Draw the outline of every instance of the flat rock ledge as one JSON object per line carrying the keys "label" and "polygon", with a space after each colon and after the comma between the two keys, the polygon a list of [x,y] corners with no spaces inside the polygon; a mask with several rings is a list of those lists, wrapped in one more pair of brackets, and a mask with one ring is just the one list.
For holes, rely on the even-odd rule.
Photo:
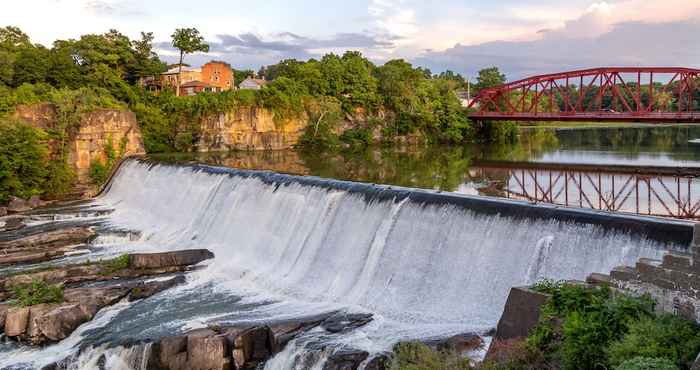
{"label": "flat rock ledge", "polygon": [[[0,242],[0,265],[7,265],[21,263],[27,263],[40,262],[63,257],[69,252],[82,247],[96,236],[96,232],[90,227],[72,227],[64,229],[55,230],[23,237],[13,240]],[[5,225],[13,220],[20,220],[17,218],[8,218]]]}
{"label": "flat rock ledge", "polygon": [[[207,250],[185,250],[177,252],[138,254],[138,260],[151,266],[159,266],[150,268],[137,268],[131,264],[133,255],[129,255],[129,265],[116,271],[109,263],[97,263],[63,267],[49,270],[12,276],[0,280],[0,296],[6,298],[14,298],[13,287],[27,286],[38,279],[52,285],[59,284],[65,286],[62,303],[48,303],[22,307],[4,303],[0,304],[0,330],[8,338],[32,345],[41,345],[57,342],[66,338],[82,324],[91,320],[100,309],[114,304],[126,298],[131,301],[147,298],[186,281],[182,274],[166,280],[148,281],[134,281],[133,279],[187,271],[192,265],[214,257],[213,253]],[[107,285],[95,287],[80,287],[78,283],[91,283],[98,281],[111,281]],[[122,283],[118,279],[132,279]],[[162,263],[168,260],[170,264]]]}

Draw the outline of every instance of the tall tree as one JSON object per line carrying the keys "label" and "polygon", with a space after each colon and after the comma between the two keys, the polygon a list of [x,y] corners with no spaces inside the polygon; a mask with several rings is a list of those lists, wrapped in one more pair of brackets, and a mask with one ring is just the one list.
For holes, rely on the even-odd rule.
{"label": "tall tree", "polygon": [[179,97],[180,90],[182,65],[183,61],[185,55],[200,51],[201,52],[209,52],[209,46],[196,28],[178,28],[172,35],[172,45],[176,48],[180,50],[180,55],[178,71],[178,84],[176,93]]}
{"label": "tall tree", "polygon": [[478,92],[478,90],[489,88],[501,85],[506,82],[506,77],[500,71],[497,67],[492,67],[490,68],[483,69],[478,72],[476,88]]}

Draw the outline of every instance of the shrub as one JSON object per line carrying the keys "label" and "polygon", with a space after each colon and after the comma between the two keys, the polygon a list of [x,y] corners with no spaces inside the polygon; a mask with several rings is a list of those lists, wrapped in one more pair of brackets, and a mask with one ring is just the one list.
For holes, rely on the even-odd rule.
{"label": "shrub", "polygon": [[664,314],[653,318],[645,317],[638,321],[630,324],[629,331],[622,339],[612,344],[609,350],[610,364],[618,365],[633,357],[662,358],[669,360],[681,369],[689,369],[700,349],[700,331],[696,323],[668,314]]}
{"label": "shrub", "polygon": [[34,279],[29,286],[19,286],[13,287],[13,292],[15,296],[15,300],[13,303],[19,306],[24,307],[47,303],[59,303],[63,302],[63,285],[50,285],[42,280]]}
{"label": "shrub", "polygon": [[478,370],[540,370],[555,369],[549,364],[548,364],[544,355],[540,350],[527,344],[524,340],[515,339],[504,341],[494,340],[489,349],[489,358],[478,366]]}
{"label": "shrub", "polygon": [[392,370],[467,370],[472,369],[471,364],[469,359],[461,358],[456,352],[442,351],[437,351],[424,344],[417,342],[399,343],[395,348],[393,357],[390,368]]}
{"label": "shrub", "polygon": [[372,130],[368,127],[358,127],[347,130],[340,136],[340,140],[354,147],[363,147],[368,146],[372,144],[373,140]]}
{"label": "shrub", "polygon": [[110,260],[102,261],[101,263],[104,268],[105,269],[101,272],[106,275],[110,274],[129,268],[129,254],[124,254],[116,258]]}
{"label": "shrub", "polygon": [[104,183],[109,175],[109,170],[105,164],[100,160],[96,158],[91,161],[89,171],[89,176],[91,180],[94,184],[100,185]]}
{"label": "shrub", "polygon": [[637,357],[626,361],[619,366],[614,369],[616,370],[679,370],[672,361],[666,359],[660,358]]}
{"label": "shrub", "polygon": [[622,338],[629,330],[630,324],[645,318],[653,317],[654,301],[648,296],[632,297],[621,294],[613,294],[609,287],[591,288],[576,284],[544,282],[535,286],[535,289],[551,294],[551,299],[543,306],[541,321],[528,338],[528,343],[547,354],[548,361],[560,363],[563,369],[609,369],[608,347],[614,342]]}

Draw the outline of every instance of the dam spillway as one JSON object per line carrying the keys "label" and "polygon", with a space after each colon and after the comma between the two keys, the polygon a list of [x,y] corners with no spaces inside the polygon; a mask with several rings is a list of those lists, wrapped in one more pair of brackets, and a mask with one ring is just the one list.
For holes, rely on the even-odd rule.
{"label": "dam spillway", "polygon": [[[169,165],[137,160],[125,161],[103,194],[93,202],[95,206],[114,210],[104,219],[109,228],[140,231],[140,239],[125,244],[125,250],[152,251],[206,248],[217,254],[215,259],[189,276],[186,284],[149,300],[121,305],[105,313],[69,341],[23,356],[27,359],[83,346],[118,342],[124,338],[139,342],[213,323],[264,322],[307,316],[341,309],[375,314],[373,323],[351,335],[326,339],[372,351],[386,350],[398,340],[443,336],[470,331],[485,333],[496,325],[510,288],[544,279],[584,279],[590,272],[606,272],[615,266],[634,264],[639,257],[659,258],[666,249],[686,247],[692,237],[692,227],[687,223],[558,208],[428,191],[214,167]],[[275,359],[273,366],[292,368],[290,359]]]}

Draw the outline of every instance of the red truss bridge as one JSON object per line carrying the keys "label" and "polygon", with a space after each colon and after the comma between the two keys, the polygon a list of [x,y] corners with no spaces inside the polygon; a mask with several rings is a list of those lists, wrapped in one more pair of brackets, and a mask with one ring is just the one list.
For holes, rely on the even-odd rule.
{"label": "red truss bridge", "polygon": [[470,103],[469,107],[474,109],[469,118],[477,120],[562,121],[666,122],[700,123],[700,89],[698,89],[700,69],[661,67],[613,67],[590,69],[536,76],[482,90]]}

